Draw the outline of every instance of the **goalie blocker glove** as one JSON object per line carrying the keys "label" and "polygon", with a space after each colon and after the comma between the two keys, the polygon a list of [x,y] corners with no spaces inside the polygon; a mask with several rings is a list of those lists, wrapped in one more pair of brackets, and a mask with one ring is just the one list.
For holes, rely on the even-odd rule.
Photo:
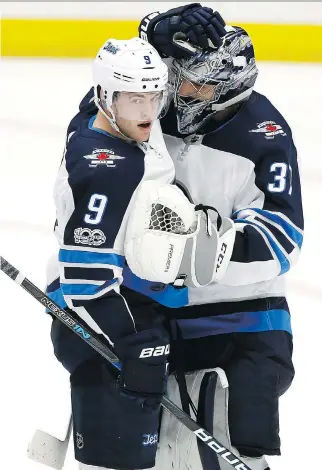
{"label": "goalie blocker glove", "polygon": [[139,34],[141,38],[147,41],[154,46],[162,57],[166,57],[179,58],[188,57],[194,54],[196,50],[194,46],[205,48],[209,47],[218,48],[222,43],[222,38],[226,33],[225,26],[225,22],[218,12],[214,12],[211,8],[201,6],[198,2],[172,9],[164,13],[155,12],[150,14],[143,18],[139,26]]}
{"label": "goalie blocker glove", "polygon": [[[220,280],[225,273],[232,254],[235,238],[235,228],[232,220],[228,218],[221,218],[215,208],[207,206],[191,204],[179,188],[175,186],[154,181],[144,181],[136,191],[133,207],[128,222],[125,241],[125,255],[131,271],[141,279],[168,284],[172,283],[176,286],[201,287]],[[210,220],[210,211],[215,211],[216,215],[215,224]]]}

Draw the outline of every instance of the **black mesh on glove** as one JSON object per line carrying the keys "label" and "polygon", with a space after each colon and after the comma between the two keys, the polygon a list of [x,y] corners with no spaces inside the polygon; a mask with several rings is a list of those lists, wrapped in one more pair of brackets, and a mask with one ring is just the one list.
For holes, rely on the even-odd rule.
{"label": "black mesh on glove", "polygon": [[[162,57],[168,57],[179,58],[191,56],[195,52],[190,48],[185,46],[181,41],[187,41],[200,48],[215,47],[219,47],[222,43],[222,38],[226,33],[225,29],[226,23],[218,12],[214,12],[211,8],[201,6],[198,2],[188,5],[172,9],[165,13],[159,14],[154,13],[149,15],[142,19],[139,28],[139,33],[141,38],[149,41],[157,50]],[[181,40],[179,44],[177,40]]]}

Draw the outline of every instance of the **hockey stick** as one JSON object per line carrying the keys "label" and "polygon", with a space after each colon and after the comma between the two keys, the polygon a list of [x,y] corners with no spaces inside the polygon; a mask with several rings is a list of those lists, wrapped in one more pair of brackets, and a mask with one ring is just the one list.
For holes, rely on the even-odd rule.
{"label": "hockey stick", "polygon": [[30,459],[51,467],[57,470],[61,470],[63,468],[68,448],[72,427],[72,416],[70,416],[68,426],[65,437],[63,441],[41,430],[36,430],[36,431],[28,447],[27,454]]}
{"label": "hockey stick", "polygon": [[[43,305],[58,319],[94,349],[103,357],[119,370],[121,369],[121,363],[118,357],[100,340],[98,335],[73,317],[74,316],[62,309],[14,267],[2,257],[0,255],[0,268],[5,274],[22,287],[31,295]],[[236,470],[252,470],[242,460],[230,451],[213,437],[210,433],[200,426],[169,399],[163,395],[161,402],[162,406],[175,417],[192,432],[213,451],[227,462]]]}

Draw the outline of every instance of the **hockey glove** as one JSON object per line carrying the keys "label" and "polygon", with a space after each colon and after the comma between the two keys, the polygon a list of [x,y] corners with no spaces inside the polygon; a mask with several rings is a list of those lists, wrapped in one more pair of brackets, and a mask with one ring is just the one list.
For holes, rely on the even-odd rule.
{"label": "hockey glove", "polygon": [[174,185],[166,184],[151,180],[141,183],[133,203],[133,207],[129,216],[124,246],[127,263],[134,274],[143,279],[167,284],[172,283],[176,286],[202,287],[213,282],[219,282],[225,274],[232,254],[235,238],[235,226],[233,221],[226,217],[220,217],[215,208],[201,205],[195,206],[191,204],[180,189]]}
{"label": "hockey glove", "polygon": [[120,358],[122,362],[122,367],[119,379],[119,386],[123,388],[124,392],[139,399],[141,396],[144,400],[148,398],[152,399],[154,403],[159,403],[166,389],[167,377],[167,359],[170,349],[168,342],[157,329],[149,329],[125,337],[115,342],[114,346],[115,352]]}
{"label": "hockey glove", "polygon": [[211,8],[201,6],[198,2],[172,9],[164,13],[157,12],[150,14],[143,18],[139,26],[139,34],[141,38],[149,42],[154,46],[162,57],[166,57],[179,58],[192,56],[195,52],[195,47],[191,47],[190,43],[201,48],[208,48],[206,47],[218,48],[222,43],[222,38],[226,33],[225,27],[226,23],[218,12],[214,12]]}

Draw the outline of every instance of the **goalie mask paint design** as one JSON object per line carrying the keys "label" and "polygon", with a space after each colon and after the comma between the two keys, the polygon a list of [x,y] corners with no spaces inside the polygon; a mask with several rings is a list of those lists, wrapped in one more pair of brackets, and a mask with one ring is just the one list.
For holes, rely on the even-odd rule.
{"label": "goalie mask paint design", "polygon": [[[173,89],[179,131],[183,134],[190,134],[195,132],[203,125],[217,112],[248,99],[253,89],[258,73],[255,62],[253,45],[251,39],[241,27],[233,27],[223,39],[223,44],[216,50],[199,51],[191,58],[173,60],[170,79]],[[214,85],[214,90],[211,97],[202,100],[193,96],[180,96],[180,89],[184,80],[192,85],[197,84],[200,95],[204,85]]]}

